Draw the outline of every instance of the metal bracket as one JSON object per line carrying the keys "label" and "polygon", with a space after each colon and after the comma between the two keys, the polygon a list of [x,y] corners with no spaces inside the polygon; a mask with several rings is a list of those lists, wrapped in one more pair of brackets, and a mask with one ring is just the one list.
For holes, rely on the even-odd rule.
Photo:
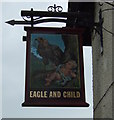
{"label": "metal bracket", "polygon": [[99,28],[100,33],[100,37],[101,45],[101,55],[103,55],[103,29],[102,31],[103,25],[102,27],[103,23],[102,12],[100,8],[99,15],[99,26],[100,30]]}
{"label": "metal bracket", "polygon": [[[30,11],[28,10],[22,10],[21,13],[21,18],[22,16],[23,20],[12,20],[5,22],[7,23],[14,26],[15,25],[31,25],[31,27],[34,27],[34,25],[47,22],[58,22],[69,23],[71,27],[73,26],[78,27],[82,26],[81,27],[85,26],[91,28],[94,26],[96,26],[96,29],[100,35],[101,43],[101,53],[103,53],[103,39],[102,26],[103,22],[101,9],[99,12],[99,22],[97,23],[92,22],[91,19],[91,15],[89,13],[85,12],[78,12],[80,11],[74,12],[62,12],[63,8],[60,6],[56,6],[56,4],[53,5],[55,6],[50,6],[46,9],[48,9],[48,11],[34,11],[32,7]],[[79,18],[81,18],[81,24],[76,21]],[[85,18],[89,20],[91,21],[85,23],[85,21],[83,21]],[[23,41],[26,41],[25,37],[23,37]],[[67,20],[67,18],[70,18],[70,21]],[[46,18],[47,17],[49,18]]]}
{"label": "metal bracket", "polygon": [[[14,26],[15,25],[31,25],[32,28],[34,25],[46,22],[62,22],[67,23],[67,21],[68,23],[67,18],[70,17],[72,22],[70,23],[73,24],[75,23],[72,23],[76,21],[72,21],[77,18],[91,18],[90,14],[86,13],[82,12],[84,13],[76,12],[62,12],[63,8],[60,6],[56,6],[56,4],[53,5],[55,6],[49,6],[48,8],[48,12],[42,11],[34,11],[32,7],[30,11],[24,10],[21,11],[21,17],[22,17],[24,21],[11,20],[6,22],[7,23]],[[49,17],[47,18],[44,17]],[[60,18],[57,18],[58,17]]]}
{"label": "metal bracket", "polygon": [[56,4],[53,5],[55,6],[49,6],[47,10],[50,12],[62,12],[63,8],[60,6],[56,6]]}
{"label": "metal bracket", "polygon": [[100,35],[101,49],[101,55],[103,55],[103,24],[104,20],[102,16],[102,10],[100,8],[99,13],[99,22],[94,25],[95,26],[97,27],[95,28],[94,28],[99,35]]}

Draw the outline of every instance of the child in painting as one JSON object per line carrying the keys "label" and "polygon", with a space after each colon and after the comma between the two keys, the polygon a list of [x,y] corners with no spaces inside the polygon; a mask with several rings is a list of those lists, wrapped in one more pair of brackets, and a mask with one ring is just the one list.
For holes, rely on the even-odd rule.
{"label": "child in painting", "polygon": [[52,81],[55,80],[59,80],[57,81],[62,80],[63,80],[62,85],[65,85],[67,81],[70,81],[71,79],[76,77],[76,75],[74,71],[73,70],[75,67],[76,69],[76,65],[77,66],[75,61],[73,60],[71,60],[69,61],[63,65],[58,66],[58,67],[55,72],[48,74],[45,80],[46,80],[46,82],[45,86],[49,86]]}

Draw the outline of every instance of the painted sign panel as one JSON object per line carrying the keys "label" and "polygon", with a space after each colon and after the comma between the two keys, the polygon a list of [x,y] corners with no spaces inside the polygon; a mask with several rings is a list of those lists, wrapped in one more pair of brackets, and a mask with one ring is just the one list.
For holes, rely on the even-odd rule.
{"label": "painted sign panel", "polygon": [[25,102],[21,105],[24,106],[56,106],[60,107],[65,106],[89,106],[85,101],[84,79],[83,70],[82,39],[82,35],[83,31],[82,29],[60,28],[39,28],[35,27],[37,28],[24,28],[27,32],[27,48],[26,67],[25,98]]}

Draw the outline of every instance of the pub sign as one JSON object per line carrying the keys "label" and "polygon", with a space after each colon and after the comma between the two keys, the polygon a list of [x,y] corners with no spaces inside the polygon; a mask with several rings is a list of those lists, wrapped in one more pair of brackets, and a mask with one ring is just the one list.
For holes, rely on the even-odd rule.
{"label": "pub sign", "polygon": [[90,104],[86,103],[85,97],[84,78],[83,57],[82,42],[83,44],[83,34],[84,30],[80,28],[54,28],[30,27],[26,27],[24,28],[27,33],[26,48],[26,68],[25,89],[25,100],[22,106],[33,106],[62,107],[88,107],[89,105]]}

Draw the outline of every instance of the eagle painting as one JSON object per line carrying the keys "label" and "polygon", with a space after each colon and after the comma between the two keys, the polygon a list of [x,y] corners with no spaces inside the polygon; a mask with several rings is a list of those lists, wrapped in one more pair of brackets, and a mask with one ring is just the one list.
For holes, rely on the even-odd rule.
{"label": "eagle painting", "polygon": [[48,42],[49,41],[41,37],[39,37],[36,39],[38,42],[37,51],[39,54],[43,59],[44,64],[46,64],[46,65],[50,63],[48,62],[50,62],[57,66],[58,65],[60,64],[63,53],[63,52],[57,45],[53,45]]}

